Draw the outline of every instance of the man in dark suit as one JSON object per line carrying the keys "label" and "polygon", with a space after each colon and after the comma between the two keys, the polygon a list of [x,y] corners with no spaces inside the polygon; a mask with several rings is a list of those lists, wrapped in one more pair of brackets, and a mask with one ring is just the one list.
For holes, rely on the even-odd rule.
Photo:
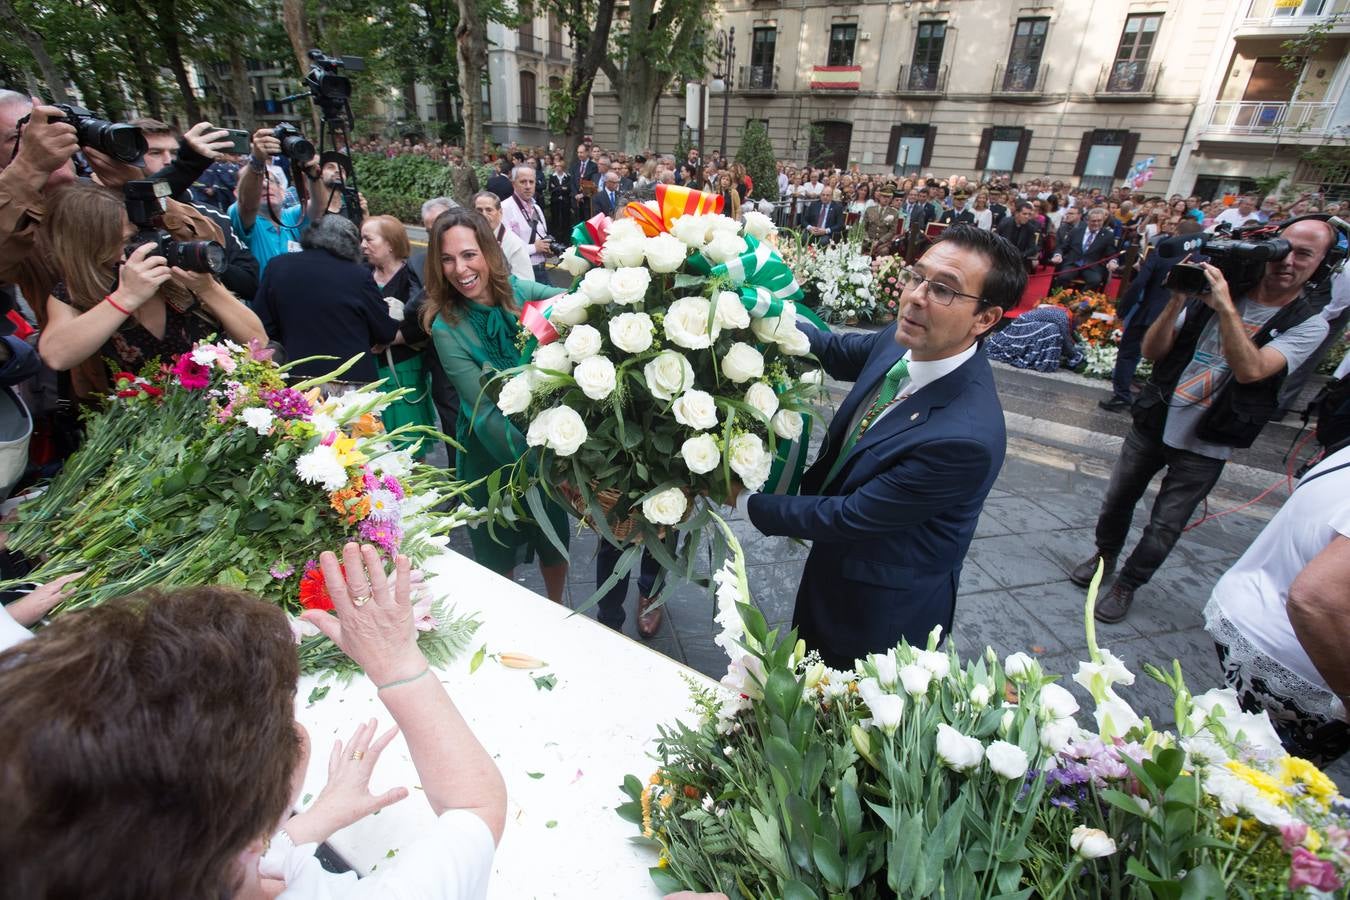
{"label": "man in dark suit", "polygon": [[590,157],[590,145],[583,143],[577,147],[577,158],[568,171],[569,180],[573,190],[573,211],[576,221],[583,221],[591,216],[590,197],[583,191],[583,182],[590,182],[593,187],[598,187],[598,166]]}
{"label": "man in dark suit", "polygon": [[1054,248],[1058,250],[1066,246],[1069,242],[1069,237],[1081,221],[1081,213],[1078,207],[1070,206],[1065,209],[1059,226],[1056,230]]}
{"label": "man in dark suit", "polygon": [[760,532],[814,541],[797,596],[793,623],[809,647],[820,652],[826,664],[847,669],[857,657],[886,650],[902,638],[921,646],[934,626],[950,631],[961,569],[985,499],[1001,469],[1006,447],[1004,421],[992,373],[978,343],[1020,299],[1027,279],[1017,252],[991,234],[968,225],[947,229],[908,273],[897,323],[873,334],[829,334],[804,325],[812,350],[832,377],[856,383],[837,410],[817,460],[804,476],[800,495],[748,494],[734,485],[732,500]]}
{"label": "man in dark suit", "polygon": [[1035,267],[1038,256],[1041,235],[1033,219],[1034,210],[1029,201],[1018,200],[1012,213],[1006,217],[995,229],[995,233],[1012,243],[1022,258],[1028,273]]}
{"label": "man in dark suit", "polygon": [[976,221],[974,213],[969,208],[967,204],[968,195],[962,191],[958,191],[953,198],[953,207],[944,211],[939,220],[942,224],[951,225],[963,224],[974,225]]}
{"label": "man in dark suit", "polygon": [[993,193],[991,197],[992,201],[989,206],[992,214],[992,227],[997,228],[1005,219],[1009,213],[1008,207],[1004,203],[1006,196],[1003,192],[999,191]]}
{"label": "man in dark suit", "polygon": [[514,194],[514,189],[510,175],[512,167],[509,157],[504,157],[500,162],[495,172],[487,181],[485,189],[495,194],[503,201],[508,199]]}
{"label": "man in dark suit", "polygon": [[1115,252],[1115,235],[1107,224],[1107,213],[1105,209],[1098,207],[1089,211],[1087,218],[1069,233],[1064,244],[1057,247],[1051,261],[1058,269],[1053,285],[1057,287],[1068,287],[1074,280],[1082,280],[1089,290],[1100,290],[1109,276],[1107,264],[1103,260]]}
{"label": "man in dark suit", "polygon": [[[1177,256],[1165,259],[1157,251],[1149,254],[1117,304],[1117,317],[1124,324],[1112,378],[1112,397],[1097,404],[1103,409],[1110,411],[1128,411],[1133,401],[1131,384],[1141,357],[1142,340],[1148,329],[1166,306],[1172,292],[1163,286],[1169,273],[1181,257]],[[1200,223],[1186,215],[1177,226],[1178,235],[1194,234],[1202,229]]]}
{"label": "man in dark suit", "polygon": [[834,192],[833,188],[827,185],[822,189],[819,199],[808,206],[803,217],[804,228],[815,242],[823,245],[831,243],[843,230],[843,212],[841,204],[835,202],[833,198]]}
{"label": "man in dark suit", "polygon": [[596,193],[592,199],[594,211],[613,218],[624,193],[618,171],[610,170],[605,176],[602,189]]}

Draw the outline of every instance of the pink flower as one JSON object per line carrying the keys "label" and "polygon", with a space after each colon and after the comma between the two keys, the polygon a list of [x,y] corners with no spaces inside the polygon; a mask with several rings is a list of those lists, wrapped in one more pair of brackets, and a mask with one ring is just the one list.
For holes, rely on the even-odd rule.
{"label": "pink flower", "polygon": [[1327,893],[1341,888],[1341,882],[1336,873],[1335,866],[1329,861],[1321,859],[1303,847],[1296,847],[1291,856],[1288,888],[1292,892],[1307,886]]}
{"label": "pink flower", "polygon": [[198,390],[205,389],[210,383],[210,370],[205,366],[193,361],[187,353],[178,357],[172,371],[177,377],[180,385],[187,390]]}
{"label": "pink flower", "polygon": [[267,346],[256,337],[249,340],[248,347],[250,358],[255,361],[262,362],[270,361],[274,354],[275,350],[265,347]]}
{"label": "pink flower", "polygon": [[1280,830],[1284,852],[1291,852],[1294,848],[1303,845],[1308,833],[1308,827],[1305,823],[1296,821],[1282,826]]}

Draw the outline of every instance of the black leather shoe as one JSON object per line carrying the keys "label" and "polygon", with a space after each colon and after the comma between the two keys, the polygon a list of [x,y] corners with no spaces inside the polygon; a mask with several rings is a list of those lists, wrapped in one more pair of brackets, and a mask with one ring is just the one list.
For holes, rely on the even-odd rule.
{"label": "black leather shoe", "polygon": [[1105,597],[1099,599],[1095,606],[1094,617],[1097,621],[1108,624],[1113,624],[1123,621],[1127,615],[1133,600],[1136,589],[1124,586],[1116,582]]}
{"label": "black leather shoe", "polygon": [[1106,411],[1117,412],[1124,411],[1130,408],[1131,404],[1127,401],[1113,396],[1110,399],[1098,402],[1098,407]]}
{"label": "black leather shoe", "polygon": [[1071,582],[1077,586],[1087,588],[1095,575],[1099,559],[1104,562],[1103,580],[1114,572],[1117,558],[1116,554],[1109,554],[1098,551],[1091,557],[1074,568],[1070,575]]}

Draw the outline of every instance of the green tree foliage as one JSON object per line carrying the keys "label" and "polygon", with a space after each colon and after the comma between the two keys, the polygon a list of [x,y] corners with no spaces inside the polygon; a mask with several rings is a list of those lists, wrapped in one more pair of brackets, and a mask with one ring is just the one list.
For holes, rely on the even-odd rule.
{"label": "green tree foliage", "polygon": [[745,166],[747,173],[754,185],[750,197],[758,199],[767,199],[774,202],[778,199],[777,160],[766,127],[762,121],[752,120],[747,125],[743,133],[741,146],[735,157],[736,161]]}

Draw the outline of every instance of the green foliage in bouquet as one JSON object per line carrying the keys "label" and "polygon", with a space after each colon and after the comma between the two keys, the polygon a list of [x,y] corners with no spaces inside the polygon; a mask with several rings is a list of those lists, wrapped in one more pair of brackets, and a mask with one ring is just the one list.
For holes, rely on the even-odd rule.
{"label": "green foliage in bouquet", "polygon": [[[660,855],[650,873],[660,890],[724,891],[732,900],[895,897],[994,898],[1195,898],[1287,896],[1308,889],[1339,891],[1350,873],[1350,807],[1316,766],[1284,754],[1267,718],[1242,712],[1229,690],[1192,697],[1175,662],[1171,673],[1147,671],[1174,691],[1177,732],[1159,731],[1137,716],[1115,689],[1135,676],[1088,632],[1090,655],[1072,678],[1093,698],[1095,730],[1079,726],[1077,699],[1024,653],[1000,661],[990,652],[964,664],[953,651],[938,651],[936,628],[924,650],[903,643],[844,672],[826,668],[789,633],[772,632],[749,599],[741,550],[728,531],[733,556],[717,574],[719,643],[732,659],[720,689],[694,686],[695,725],[677,721],[659,731],[657,771],[645,782],[630,775],[621,787],[628,800],[617,810]],[[1094,581],[1087,604],[1088,623],[1097,586]]]}
{"label": "green foliage in bouquet", "polygon": [[[448,472],[415,463],[406,452],[396,451],[379,424],[378,411],[403,392],[382,393],[372,387],[340,398],[324,399],[313,386],[337,374],[288,387],[282,370],[261,354],[228,342],[201,344],[169,365],[152,362],[139,374],[121,372],[106,406],[86,419],[87,440],[43,493],[19,505],[8,545],[38,562],[26,579],[41,582],[82,570],[75,592],[53,615],[84,608],[148,587],[220,584],[250,591],[290,612],[303,669],[353,671],[352,664],[331,642],[296,617],[304,609],[332,609],[316,560],[319,553],[355,539],[376,544],[387,559],[401,552],[418,564],[445,549],[448,532],[472,513],[437,509],[465,492]],[[417,611],[422,647],[434,664],[445,663],[466,647],[476,622],[451,615],[421,587]]]}

